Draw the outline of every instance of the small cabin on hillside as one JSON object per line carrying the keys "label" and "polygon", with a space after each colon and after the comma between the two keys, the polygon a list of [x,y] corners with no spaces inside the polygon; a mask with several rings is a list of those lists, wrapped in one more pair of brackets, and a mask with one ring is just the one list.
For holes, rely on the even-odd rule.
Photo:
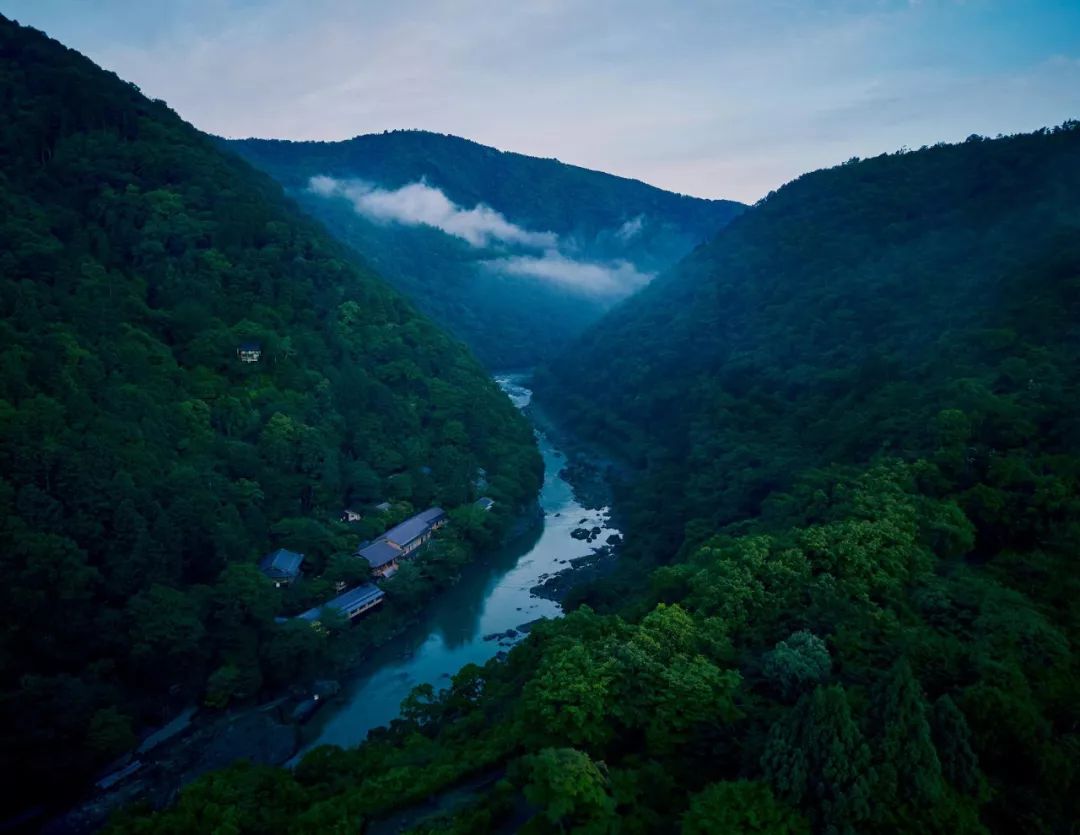
{"label": "small cabin on hillside", "polygon": [[256,363],[260,361],[262,351],[260,343],[254,342],[246,342],[237,347],[236,353],[241,362],[248,363]]}
{"label": "small cabin on hillside", "polygon": [[363,517],[361,513],[353,509],[345,508],[340,517],[340,521],[348,523],[361,521]]}
{"label": "small cabin on hillside", "polygon": [[259,567],[263,574],[273,581],[278,588],[293,583],[300,575],[301,566],[305,558],[303,554],[285,549],[278,549],[263,557],[259,563]]}
{"label": "small cabin on hillside", "polygon": [[495,501],[489,497],[481,497],[474,503],[476,507],[484,511],[489,511],[495,506]]}

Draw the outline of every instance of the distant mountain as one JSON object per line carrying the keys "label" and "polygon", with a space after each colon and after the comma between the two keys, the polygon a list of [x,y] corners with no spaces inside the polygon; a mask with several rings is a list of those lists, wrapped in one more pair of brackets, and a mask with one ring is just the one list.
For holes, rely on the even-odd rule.
{"label": "distant mountain", "polygon": [[561,348],[613,305],[635,291],[717,231],[745,207],[733,201],[700,199],[670,193],[643,183],[545,159],[504,152],[460,138],[421,131],[395,131],[338,142],[299,142],[253,139],[225,141],[227,146],[279,180],[296,200],[340,239],[364,254],[376,269],[437,321],[467,342],[489,367],[527,366]]}
{"label": "distant mountain", "polygon": [[[364,529],[383,530],[377,519],[351,527],[338,523],[342,509],[393,499],[404,509],[439,503],[450,510],[474,501],[477,472],[486,471],[486,494],[501,499],[490,514],[471,513],[470,536],[494,538],[538,488],[541,465],[530,428],[476,360],[283,197],[281,186],[187,124],[165,105],[47,37],[0,16],[0,608],[6,619],[0,642],[0,766],[6,788],[2,815],[14,804],[56,801],[107,762],[134,746],[137,732],[192,702],[222,706],[301,681],[318,670],[336,640],[299,623],[278,625],[273,618],[326,600],[338,582],[356,582],[368,573],[350,554]],[[387,585],[387,604],[348,640],[370,643],[408,618],[408,608],[458,572],[469,549],[449,538],[438,562],[411,574],[406,595]],[[259,556],[278,546],[306,553],[306,577],[283,594],[255,568]]]}

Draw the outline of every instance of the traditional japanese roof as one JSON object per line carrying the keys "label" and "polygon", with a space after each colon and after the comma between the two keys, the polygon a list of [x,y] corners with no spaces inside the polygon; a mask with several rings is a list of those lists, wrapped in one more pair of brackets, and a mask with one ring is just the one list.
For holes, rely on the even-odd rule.
{"label": "traditional japanese roof", "polygon": [[474,504],[482,510],[489,510],[495,505],[495,501],[489,497],[480,497]]}
{"label": "traditional japanese roof", "polygon": [[422,519],[432,525],[446,517],[445,511],[439,507],[432,507],[418,514],[412,518]]}
{"label": "traditional japanese roof", "polygon": [[264,574],[273,579],[283,579],[294,578],[299,575],[301,565],[305,558],[303,554],[284,549],[278,549],[263,557],[258,566]]}
{"label": "traditional japanese roof", "polygon": [[410,517],[399,525],[395,525],[382,535],[382,539],[388,539],[404,548],[412,541],[421,537],[429,532],[433,523],[428,521],[422,513]]}
{"label": "traditional japanese roof", "polygon": [[367,560],[372,568],[378,568],[391,562],[400,556],[401,552],[399,548],[384,540],[381,539],[362,548],[357,552],[359,556]]}
{"label": "traditional japanese roof", "polygon": [[382,590],[370,583],[366,583],[347,591],[322,605],[314,607],[300,614],[296,618],[311,621],[318,620],[323,610],[328,608],[336,610],[347,616],[350,611],[382,599],[386,595]]}

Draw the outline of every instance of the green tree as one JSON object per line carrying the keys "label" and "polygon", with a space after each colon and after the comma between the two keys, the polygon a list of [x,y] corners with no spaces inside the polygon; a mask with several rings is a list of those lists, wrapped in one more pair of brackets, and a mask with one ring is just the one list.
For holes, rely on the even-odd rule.
{"label": "green tree", "polygon": [[787,717],[772,728],[761,762],[766,778],[780,797],[807,811],[817,827],[845,834],[858,832],[870,818],[876,777],[871,766],[871,751],[854,719],[843,686],[822,686],[802,697]]}
{"label": "green tree", "polygon": [[809,835],[810,829],[808,822],[793,810],[778,802],[767,784],[749,781],[717,782],[691,797],[689,808],[683,816],[681,832],[685,835],[716,835],[721,832],[742,835],[757,833],[764,835]]}
{"label": "green tree", "polygon": [[934,744],[944,776],[959,792],[975,797],[981,793],[983,779],[978,764],[978,759],[972,747],[970,729],[963,714],[952,699],[946,694],[934,701],[931,717]]}
{"label": "green tree", "polygon": [[554,647],[546,654],[536,674],[529,682],[521,704],[524,721],[536,738],[584,746],[602,745],[610,738],[612,731],[608,719],[611,713],[613,691],[616,669],[614,660],[594,657],[583,644],[575,642]]}
{"label": "green tree", "polygon": [[523,760],[521,769],[524,776],[524,794],[529,803],[540,808],[544,817],[561,832],[602,833],[609,831],[614,804],[608,790],[608,779],[605,766],[592,761],[587,754],[573,748],[545,748]]}
{"label": "green tree", "polygon": [[779,643],[764,657],[763,670],[765,676],[775,683],[786,699],[796,697],[809,687],[823,683],[828,679],[831,669],[831,657],[824,641],[809,631],[800,630]]}
{"label": "green tree", "polygon": [[876,748],[879,760],[877,764],[878,790],[883,797],[895,796],[898,802],[914,809],[923,809],[936,803],[943,795],[942,770],[931,735],[927,704],[921,687],[906,659],[901,659],[884,678],[875,697],[875,708],[881,736]]}

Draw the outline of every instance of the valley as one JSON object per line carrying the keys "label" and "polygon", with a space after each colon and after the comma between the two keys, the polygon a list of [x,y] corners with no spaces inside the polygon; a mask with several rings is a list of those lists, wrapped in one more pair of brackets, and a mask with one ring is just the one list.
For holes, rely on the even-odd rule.
{"label": "valley", "polygon": [[[204,38],[158,10],[128,35],[181,65],[229,45],[217,71],[237,110],[264,94],[270,121],[237,122],[212,90],[150,80],[232,130],[207,131],[105,65],[148,67],[124,49],[84,54],[0,14],[0,610],[1,829],[67,835],[345,835],[715,835],[1066,835],[1080,818],[1080,574],[1080,122],[1058,115],[994,137],[954,132],[967,115],[935,116],[926,145],[902,140],[899,126],[930,107],[915,94],[863,101],[888,75],[883,64],[808,80],[778,28],[736,83],[690,85],[689,63],[653,55],[685,21],[673,6],[647,39],[601,38],[604,72],[562,72],[579,59],[557,3],[518,22],[558,58],[553,87],[529,70],[527,86],[562,104],[606,85],[608,56],[634,57],[613,101],[567,122],[606,160],[626,151],[665,181],[721,184],[770,172],[753,204],[679,194],[632,179],[427,130],[389,130],[370,116],[388,103],[455,120],[441,89],[515,60],[471,63],[497,36],[441,53],[455,27],[428,28],[396,7],[304,8],[322,33],[267,63],[243,43],[265,35],[296,45],[294,12],[257,3],[212,4],[244,25]],[[894,4],[814,11],[813,22],[780,3],[800,48],[839,60],[883,23],[980,21],[984,4]],[[1079,68],[1048,25],[1019,84],[982,84],[1003,98]],[[738,4],[694,12],[677,45],[712,61]],[[818,108],[797,121],[794,98],[770,93],[752,107],[716,109],[773,65]],[[434,99],[382,88],[399,58],[418,79],[437,68]],[[550,153],[564,114],[549,124],[525,115],[525,146]],[[76,42],[114,35],[71,3]],[[371,132],[337,140],[324,126],[341,113]],[[401,25],[363,52],[352,41],[389,20]],[[319,95],[334,102],[314,123],[295,114]],[[294,140],[229,138],[285,124]],[[926,81],[927,28],[908,42]],[[1043,83],[1041,89],[1077,106],[1076,85]],[[761,134],[764,105],[783,111],[783,126]],[[996,124],[998,107],[952,92]],[[888,127],[884,153],[862,126]],[[335,68],[321,62],[344,43],[349,56]],[[467,110],[470,126],[490,108],[486,97]],[[66,26],[41,3],[27,11]],[[520,129],[500,110],[499,130]]]}
{"label": "valley", "polygon": [[[573,462],[540,430],[536,437],[544,464],[544,480],[538,497],[540,518],[519,536],[494,550],[479,554],[454,586],[440,595],[405,633],[374,652],[331,705],[323,709],[304,733],[305,743],[297,757],[319,745],[330,744],[348,748],[362,743],[371,729],[386,725],[397,718],[402,701],[418,686],[430,686],[437,692],[460,670],[469,664],[481,666],[494,657],[501,657],[529,632],[538,619],[559,617],[563,613],[558,601],[545,598],[544,582],[563,573],[572,581],[574,564],[590,556],[619,533],[611,524],[609,507],[585,504],[564,473]],[[526,407],[532,394],[517,375],[495,377],[519,409]],[[590,542],[575,537],[576,531],[589,530]]]}

